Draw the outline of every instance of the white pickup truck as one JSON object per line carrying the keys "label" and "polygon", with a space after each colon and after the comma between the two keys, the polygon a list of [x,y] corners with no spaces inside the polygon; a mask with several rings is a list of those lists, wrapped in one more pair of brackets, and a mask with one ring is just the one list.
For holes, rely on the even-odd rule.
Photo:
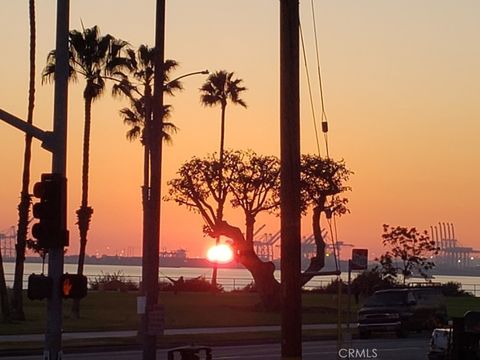
{"label": "white pickup truck", "polygon": [[433,330],[432,334],[430,350],[428,357],[429,360],[480,360],[480,311],[467,311],[463,317],[453,318],[450,328],[437,328]]}

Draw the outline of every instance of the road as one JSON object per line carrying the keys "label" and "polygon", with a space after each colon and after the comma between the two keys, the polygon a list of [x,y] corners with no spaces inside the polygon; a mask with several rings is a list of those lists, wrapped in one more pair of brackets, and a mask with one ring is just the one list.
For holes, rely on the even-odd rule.
{"label": "road", "polygon": [[[348,359],[409,360],[426,360],[430,341],[424,336],[414,336],[406,339],[386,338],[363,340],[353,340],[348,343],[344,343],[338,352],[336,341],[321,341],[303,342],[303,360],[325,360]],[[212,352],[214,360],[280,360],[280,344],[265,344],[264,345],[230,346],[214,347]],[[119,360],[141,360],[141,355],[139,351],[113,351],[107,352],[72,354],[65,354],[62,359],[69,360],[108,360],[112,359]],[[3,357],[2,360],[37,360],[41,357],[37,356]],[[166,350],[159,350],[157,360],[167,360],[167,354]],[[348,357],[348,349],[353,356]]]}

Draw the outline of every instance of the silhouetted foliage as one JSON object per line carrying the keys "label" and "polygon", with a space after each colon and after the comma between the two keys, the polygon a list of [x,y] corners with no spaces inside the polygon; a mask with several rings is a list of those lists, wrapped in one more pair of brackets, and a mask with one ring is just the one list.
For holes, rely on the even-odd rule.
{"label": "silhouetted foliage", "polygon": [[446,283],[441,285],[441,289],[444,296],[459,297],[465,296],[466,297],[470,297],[474,296],[474,295],[462,289],[462,287],[461,283],[452,281],[450,281]]}
{"label": "silhouetted foliage", "polygon": [[232,177],[228,189],[231,194],[231,198],[230,202],[233,208],[240,208],[243,210],[246,224],[246,241],[253,244],[254,225],[258,214],[262,212],[276,212],[280,204],[279,190],[280,184],[280,164],[277,157],[271,156],[258,155],[253,150],[248,151],[238,151],[232,152],[228,155],[235,158],[234,161],[230,161],[225,165],[233,168],[226,170],[232,173]]}
{"label": "silhouetted foliage", "polygon": [[337,161],[315,155],[303,155],[301,159],[301,194],[302,200],[301,204],[304,214],[308,208],[312,208],[312,225],[316,248],[316,255],[311,260],[309,266],[302,276],[302,283],[305,284],[312,278],[312,273],[320,271],[325,266],[325,249],[326,245],[321,232],[320,220],[323,212],[328,220],[334,215],[340,216],[348,212],[346,205],[349,202],[347,198],[340,196],[340,194],[351,189],[346,184],[352,172],[348,169],[343,161]]}
{"label": "silhouetted foliage", "polygon": [[219,161],[219,166],[217,169],[218,182],[217,193],[218,198],[217,201],[218,206],[216,210],[216,217],[219,222],[223,217],[223,208],[228,194],[223,190],[227,189],[222,185],[223,179],[224,154],[225,148],[224,144],[225,138],[225,126],[226,108],[229,101],[233,104],[247,108],[246,103],[240,98],[240,94],[247,89],[240,85],[243,81],[242,79],[234,79],[234,72],[228,72],[224,70],[220,70],[209,75],[205,83],[200,89],[201,95],[200,99],[202,104],[210,107],[220,105],[221,109],[221,129],[220,138]]}
{"label": "silhouetted foliage", "polygon": [[[69,61],[70,79],[76,79],[78,74],[84,78],[86,83],[83,93],[85,109],[83,142],[82,177],[82,187],[81,204],[77,212],[78,225],[80,236],[80,247],[77,274],[83,274],[83,270],[86,251],[87,237],[93,209],[88,203],[89,177],[89,170],[91,115],[92,103],[102,95],[105,89],[106,82],[123,69],[131,67],[131,58],[124,56],[128,43],[116,38],[109,34],[101,37],[99,27],[94,26],[90,28],[83,28],[82,31],[73,30],[69,31]],[[43,81],[54,80],[56,59],[55,50],[51,50],[47,58],[47,64],[43,72]],[[75,300],[73,310],[74,316],[79,317],[79,300]]]}
{"label": "silhouetted foliage", "polygon": [[[279,293],[280,285],[273,275],[276,266],[270,262],[264,262],[256,255],[253,243],[253,238],[255,218],[261,211],[274,212],[279,208],[279,177],[280,171],[279,160],[272,156],[261,156],[252,151],[227,151],[225,155],[223,170],[222,193],[224,197],[219,196],[218,188],[220,179],[217,175],[220,165],[215,155],[203,159],[195,158],[184,164],[177,173],[178,177],[168,182],[169,189],[166,198],[201,214],[206,223],[204,229],[205,233],[213,237],[223,235],[231,238],[236,260],[251,272],[265,307],[279,307]],[[327,203],[327,197],[335,195],[348,189],[344,184],[351,172],[345,168],[343,162],[338,163],[332,160],[313,156],[304,156],[302,164],[302,185],[303,201],[302,208],[305,212],[309,206],[314,206],[316,226],[319,230],[320,212],[328,212],[330,217],[333,213],[340,215],[346,213],[346,199],[338,197]],[[242,209],[245,216],[246,236],[237,228],[219,219],[217,210],[220,202],[225,201],[229,196],[232,207]],[[323,257],[320,265],[320,260],[312,260],[315,264],[314,271],[323,267]],[[304,284],[312,277],[312,273],[303,275]],[[324,254],[324,250],[318,250],[317,254]]]}
{"label": "silhouetted foliage", "polygon": [[352,288],[352,292],[357,299],[359,295],[368,296],[372,295],[375,291],[394,287],[396,283],[394,279],[390,277],[384,277],[378,269],[373,269],[371,270],[366,270],[359,274],[352,280],[351,284]]}
{"label": "silhouetted foliage", "polygon": [[224,164],[228,164],[224,167],[222,186],[222,194],[226,194],[220,196],[217,190],[219,186],[219,180],[218,173],[220,164],[216,154],[210,155],[203,159],[195,157],[183,164],[177,172],[177,177],[168,181],[168,195],[164,197],[165,200],[174,201],[178,204],[186,207],[191,211],[197,212],[201,214],[206,223],[205,233],[212,228],[218,220],[216,210],[221,202],[225,200],[229,190],[230,184],[236,175],[234,173],[238,159],[232,152],[225,154]]}
{"label": "silhouetted foliage", "polygon": [[256,284],[253,281],[248,284],[244,286],[241,288],[236,288],[232,290],[232,292],[249,293],[254,293],[258,292]]}
{"label": "silhouetted foliage", "polygon": [[[146,45],[141,45],[136,52],[130,49],[127,50],[130,66],[126,69],[129,71],[117,71],[114,76],[119,80],[112,86],[112,91],[114,95],[123,95],[129,99],[130,106],[120,110],[120,113],[126,125],[130,126],[130,130],[126,134],[128,140],[134,140],[140,138],[143,145],[148,145],[149,141],[153,141],[150,137],[150,126],[153,120],[152,103],[153,92],[155,56],[155,49],[151,48]],[[170,81],[170,73],[178,67],[178,63],[174,60],[166,60],[164,64],[164,92],[173,96],[175,90],[181,90],[182,86],[179,80]],[[176,132],[177,128],[174,124],[167,122],[163,122],[162,137],[164,141],[171,142],[171,134]],[[163,120],[167,119],[170,114],[170,105],[164,105],[164,109]]]}
{"label": "silhouetted foliage", "polygon": [[[276,294],[279,284],[272,274],[275,268],[272,262],[265,263],[259,259],[254,250],[253,243],[253,229],[256,216],[262,211],[274,211],[278,204],[278,183],[279,171],[278,158],[258,155],[251,151],[230,151],[225,153],[222,182],[218,175],[220,163],[214,154],[204,159],[194,158],[183,165],[177,173],[178,177],[168,182],[169,188],[167,199],[175,202],[201,214],[206,223],[204,229],[205,233],[213,237],[219,236],[214,231],[228,232],[232,241],[236,261],[240,262],[251,272],[264,305],[274,307],[279,306],[279,299]],[[221,202],[227,201],[227,195],[230,196],[231,206],[239,207],[244,211],[247,227],[247,238],[236,228],[230,227],[218,217],[218,208]],[[216,190],[221,185],[222,189],[221,193]]]}
{"label": "silhouetted foliage", "polygon": [[110,291],[135,291],[139,289],[139,284],[126,277],[122,271],[118,271],[113,273],[105,273],[101,272],[101,274],[97,276],[92,280],[89,281],[89,286],[91,290]]}
{"label": "silhouetted foliage", "polygon": [[340,285],[340,290],[342,294],[346,294],[348,292],[348,288],[347,284],[341,279],[337,278],[332,280],[327,284],[327,285],[314,288],[310,292],[316,293],[331,294],[338,294],[338,288]]}
{"label": "silhouetted foliage", "polygon": [[406,284],[406,279],[412,276],[416,272],[424,278],[428,278],[428,270],[432,269],[435,264],[430,258],[438,253],[439,249],[435,246],[435,241],[430,239],[427,231],[421,232],[417,231],[416,228],[410,228],[398,226],[396,227],[391,227],[385,224],[383,228],[382,242],[385,247],[390,248],[379,258],[375,259],[381,264],[375,268],[381,272],[384,277],[391,277],[396,278],[399,273],[403,276],[403,284]]}
{"label": "silhouetted foliage", "polygon": [[159,285],[160,291],[172,291],[176,293],[181,291],[194,292],[222,292],[224,291],[222,286],[218,284],[214,286],[203,276],[193,278],[189,279],[184,279],[182,277],[174,281],[170,280],[170,282],[160,282]]}

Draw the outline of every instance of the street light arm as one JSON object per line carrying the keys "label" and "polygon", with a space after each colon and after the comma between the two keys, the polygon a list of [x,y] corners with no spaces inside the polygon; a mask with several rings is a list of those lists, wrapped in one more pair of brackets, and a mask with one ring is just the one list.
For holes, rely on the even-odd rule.
{"label": "street light arm", "polygon": [[205,75],[209,74],[209,70],[205,70],[201,71],[197,71],[188,73],[180,76],[164,84],[164,87],[169,85],[174,82],[186,77],[199,74],[203,74]]}

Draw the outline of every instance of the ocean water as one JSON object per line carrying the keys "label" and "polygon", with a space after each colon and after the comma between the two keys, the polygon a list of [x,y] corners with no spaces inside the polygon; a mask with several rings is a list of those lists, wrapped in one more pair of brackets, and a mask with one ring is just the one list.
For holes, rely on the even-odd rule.
{"label": "ocean water", "polygon": [[[141,266],[107,265],[97,265],[85,264],[84,274],[91,279],[103,274],[121,273],[124,277],[136,282],[141,281]],[[235,288],[241,288],[251,283],[254,280],[248,270],[244,269],[218,269],[218,282],[222,285],[225,290],[231,290]],[[176,278],[182,276],[186,279],[202,276],[210,280],[212,268],[191,268],[183,267],[181,268],[159,268],[159,276],[161,280],[167,277]],[[431,281],[443,283],[451,281],[457,282],[461,284],[463,289],[472,293],[476,296],[480,296],[480,276],[457,276],[435,275]],[[336,278],[336,276],[318,276],[313,279],[307,284],[306,288],[313,288],[326,285]],[[42,270],[42,265],[38,263],[25,263],[25,276],[24,281],[26,286],[28,276],[32,273],[40,274]],[[6,276],[7,286],[12,286],[13,282],[14,267],[14,263],[6,262],[4,268]],[[76,264],[65,264],[64,269],[64,273],[76,273]],[[279,281],[280,277],[280,270],[276,270],[274,275]],[[340,277],[347,282],[347,273],[343,272]],[[415,278],[410,280],[417,282],[422,281],[422,279]],[[47,264],[44,271],[47,272]],[[352,273],[352,278],[356,275]]]}

